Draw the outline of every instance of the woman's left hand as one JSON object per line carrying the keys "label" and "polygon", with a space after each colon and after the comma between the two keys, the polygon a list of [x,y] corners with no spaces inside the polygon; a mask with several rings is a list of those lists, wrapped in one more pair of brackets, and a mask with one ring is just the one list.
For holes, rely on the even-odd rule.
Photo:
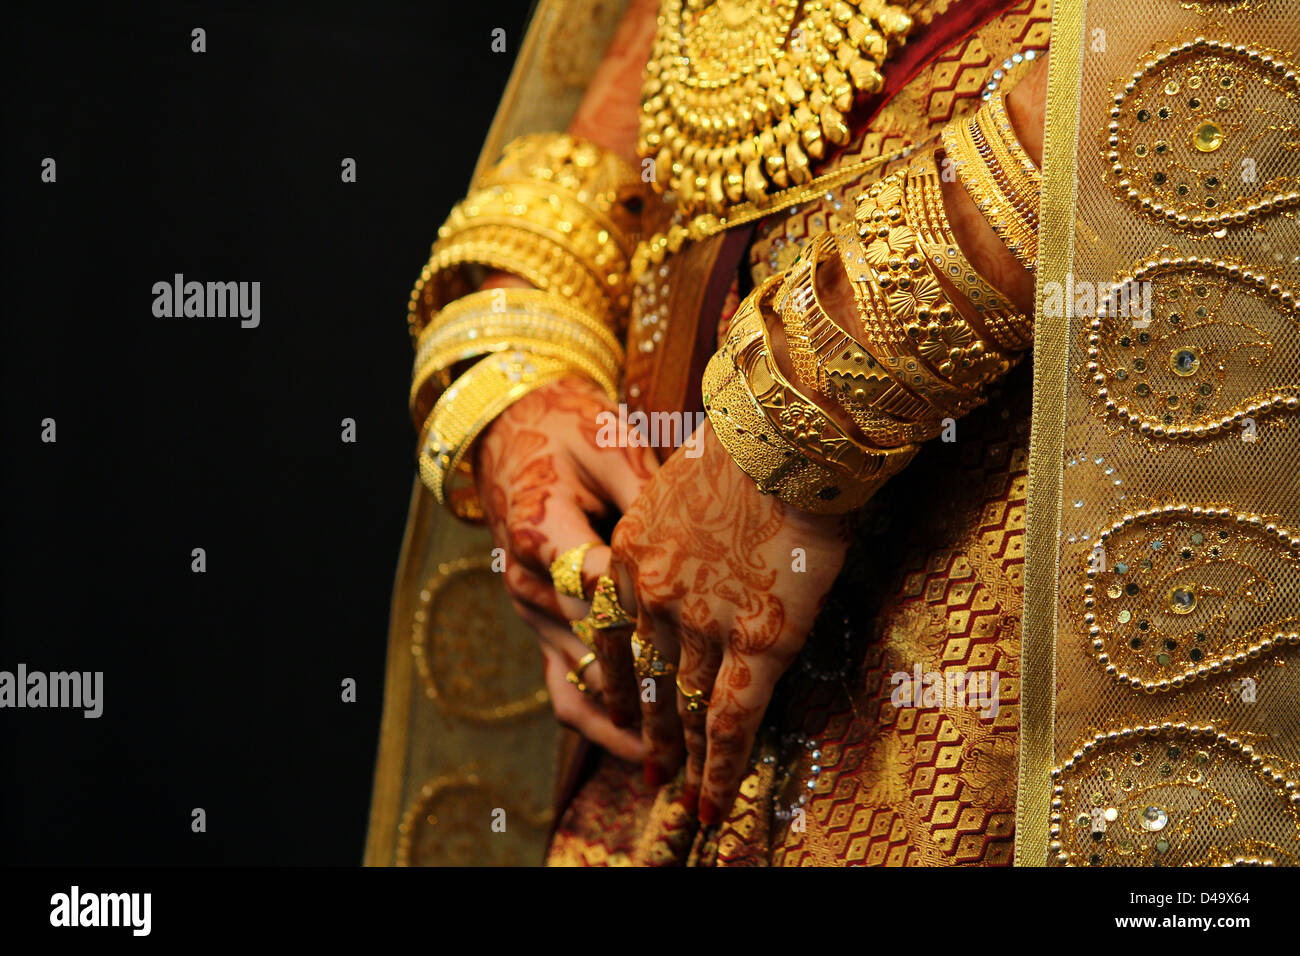
{"label": "woman's left hand", "polygon": [[[686,758],[685,798],[689,806],[698,799],[698,817],[704,825],[720,822],[730,808],[747,767],[754,739],[779,677],[798,655],[843,563],[850,538],[851,517],[809,515],[759,491],[719,444],[708,421],[688,444],[678,450],[654,476],[613,532],[613,564],[624,606],[637,618],[636,636],[651,641],[663,659],[679,667],[675,676],[639,678],[647,783],[667,782]],[[628,641],[629,631],[602,631],[603,641]]]}

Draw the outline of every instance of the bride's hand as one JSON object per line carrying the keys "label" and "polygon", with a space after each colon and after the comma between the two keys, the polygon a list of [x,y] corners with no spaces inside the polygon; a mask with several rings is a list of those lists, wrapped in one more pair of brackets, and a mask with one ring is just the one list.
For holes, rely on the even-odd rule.
{"label": "bride's hand", "polygon": [[652,453],[646,448],[603,447],[597,440],[600,414],[612,410],[608,399],[595,384],[577,376],[556,381],[527,395],[494,420],[475,447],[479,494],[495,544],[506,552],[505,586],[516,612],[539,633],[547,684],[557,719],[624,759],[639,760],[643,753],[640,736],[629,728],[635,721],[638,706],[629,681],[611,682],[607,660],[582,668],[581,679],[589,689],[590,697],[567,679],[588,651],[571,630],[569,622],[586,616],[588,603],[558,593],[550,577],[550,565],[561,555],[578,545],[591,544],[582,566],[583,590],[589,598],[609,563],[609,550],[590,522],[630,507],[657,466]]}
{"label": "bride's hand", "polygon": [[[850,536],[851,518],[808,515],[758,491],[752,480],[734,464],[705,421],[693,439],[666,462],[618,524],[613,535],[614,568],[624,606],[637,617],[636,637],[652,642],[661,658],[680,668],[675,676],[640,678],[646,778],[653,785],[670,779],[686,758],[685,796],[689,805],[697,799],[700,822],[717,823],[728,811],[746,770],[754,738],[778,678],[797,656],[843,563]],[[629,640],[628,631],[604,633],[605,641]]]}

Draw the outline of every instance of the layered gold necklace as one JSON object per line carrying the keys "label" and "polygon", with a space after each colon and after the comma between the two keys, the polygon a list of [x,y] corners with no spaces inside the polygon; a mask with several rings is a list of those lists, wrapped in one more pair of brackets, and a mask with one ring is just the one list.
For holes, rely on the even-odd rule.
{"label": "layered gold necklace", "polygon": [[719,216],[742,201],[761,205],[772,192],[811,181],[810,159],[822,159],[828,145],[847,144],[850,133],[845,119],[858,92],[874,93],[884,86],[880,68],[892,51],[904,42],[913,22],[904,10],[880,0],[862,0],[855,4],[837,0],[797,0],[662,0],[655,43],[643,88],[638,149],[642,157],[654,159],[654,180],[661,189],[671,189],[683,213],[708,212]]}

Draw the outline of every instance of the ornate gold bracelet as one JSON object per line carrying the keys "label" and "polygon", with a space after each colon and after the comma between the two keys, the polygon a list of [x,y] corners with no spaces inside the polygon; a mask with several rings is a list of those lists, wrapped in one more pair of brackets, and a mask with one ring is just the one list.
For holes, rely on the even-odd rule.
{"label": "ornate gold bracelet", "polygon": [[792,365],[800,379],[843,407],[868,440],[878,447],[894,447],[938,435],[942,427],[933,407],[902,386],[872,355],[870,349],[841,328],[820,303],[816,284],[817,268],[824,259],[836,253],[833,235],[824,232],[809,241],[785,278],[775,299],[787,338]]}
{"label": "ornate gold bracelet", "polygon": [[442,389],[450,385],[453,366],[470,358],[511,348],[556,358],[569,358],[613,399],[617,396],[617,386],[623,363],[623,349],[611,331],[600,322],[555,295],[536,290],[518,289],[494,289],[477,292],[451,303],[419,335],[409,400],[414,421],[423,423]]}
{"label": "ornate gold bracelet", "polygon": [[[559,360],[569,365],[572,372],[591,380],[613,401],[617,399],[618,391],[617,378],[618,372],[570,345],[543,338],[533,338],[514,332],[494,335],[484,334],[471,343],[455,345],[432,356],[432,363],[441,364],[444,368],[466,360],[504,352],[519,353]],[[426,417],[443,389],[430,389],[430,379],[424,379],[425,387],[413,397],[412,412],[416,421],[423,421],[418,417],[422,412]]]}
{"label": "ornate gold bracelet", "polygon": [[1042,175],[1037,166],[1021,145],[1007,111],[1004,92],[999,91],[993,93],[977,115],[981,134],[991,148],[994,156],[1010,184],[1012,192],[1027,203],[1031,219],[1037,228],[1038,221],[1038,209],[1042,186]]}
{"label": "ornate gold bracelet", "polygon": [[534,390],[574,372],[568,361],[518,352],[510,352],[488,357],[477,363],[440,396],[422,431],[419,456],[419,471],[423,482],[436,496],[437,500],[465,520],[481,522],[483,514],[466,457],[476,438],[502,411]]}
{"label": "ornate gold bracelet", "polygon": [[[947,300],[942,288],[928,269],[928,262],[915,244],[915,237],[905,226],[876,226],[870,221],[871,205],[859,205],[868,214],[866,223],[845,225],[834,232],[842,263],[853,289],[866,345],[887,370],[896,371],[897,379],[930,407],[918,415],[886,410],[910,419],[961,415],[983,402],[976,389],[955,383],[944,376],[961,368],[965,351],[975,344],[975,337],[964,323],[959,327],[953,320],[959,314]],[[958,358],[953,360],[952,351],[958,350]],[[878,228],[884,237],[874,234]],[[866,241],[859,233],[867,232]]]}
{"label": "ornate gold bracelet", "polygon": [[972,306],[991,342],[1004,353],[1014,353],[1032,345],[1033,321],[1012,306],[1008,297],[981,276],[963,253],[947,218],[935,149],[922,154],[912,165],[904,195],[905,215],[917,234],[919,247],[929,260],[933,271],[943,275]]}
{"label": "ornate gold bracelet", "polygon": [[[416,337],[442,306],[477,289],[480,279],[465,267],[474,266],[511,273],[527,281],[536,288],[562,296],[590,313],[614,324],[609,297],[579,255],[528,228],[521,220],[517,223],[502,224],[488,223],[465,229],[437,243],[412,292],[408,317],[412,334]],[[516,205],[510,210],[526,216],[528,207]],[[452,218],[459,218],[459,213],[453,209]]]}
{"label": "ornate gold bracelet", "polygon": [[782,279],[773,276],[748,295],[733,318],[726,341],[706,366],[703,383],[705,407],[721,444],[763,493],[773,494],[799,509],[820,514],[842,513],[859,507],[890,477],[902,469],[919,450],[913,445],[886,450],[869,448],[855,441],[782,375],[770,348],[765,315]]}
{"label": "ornate gold bracelet", "polygon": [[[1002,103],[1002,95],[999,91],[969,119],[948,124],[941,133],[944,149],[960,180],[992,228],[1007,247],[1031,273],[1036,270],[1039,193],[1032,190],[1034,179],[1025,171],[1025,164],[1036,170],[1017,140],[1003,109],[1001,122],[994,119],[993,102]],[[998,156],[1012,157],[1005,166]]]}
{"label": "ornate gold bracelet", "polygon": [[475,191],[452,210],[412,293],[407,316],[414,337],[446,303],[473,290],[477,284],[474,267],[503,270],[519,276],[541,289],[561,295],[614,328],[626,312],[630,298],[630,264],[637,245],[645,187],[631,166],[608,151],[565,134],[536,134],[518,138],[507,147],[501,161],[478,183]]}
{"label": "ornate gold bracelet", "polygon": [[900,326],[918,355],[944,382],[959,389],[974,389],[1006,373],[1012,363],[983,328],[976,328],[951,298],[923,245],[918,231],[915,172],[924,172],[925,165],[904,167],[879,181],[858,197],[856,214],[857,232],[863,244],[856,275],[865,300],[883,299],[895,324]]}

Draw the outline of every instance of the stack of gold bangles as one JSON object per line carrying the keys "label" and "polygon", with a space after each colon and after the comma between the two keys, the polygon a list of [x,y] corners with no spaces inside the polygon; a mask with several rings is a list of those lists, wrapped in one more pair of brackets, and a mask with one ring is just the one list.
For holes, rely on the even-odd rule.
{"label": "stack of gold bangles", "polygon": [[772,352],[765,313],[771,311],[783,277],[772,276],[746,298],[731,321],[726,340],[707,366],[703,378],[704,404],[720,443],[762,491],[812,513],[840,513],[860,507],[881,483],[902,469],[918,450],[915,445],[905,444],[892,448],[873,448],[853,438],[783,375]]}
{"label": "stack of gold bangles", "polygon": [[[919,444],[940,434],[947,423],[986,402],[985,387],[1006,373],[1032,342],[1032,323],[969,264],[945,216],[936,149],[931,147],[860,194],[853,224],[811,238],[788,273],[761,284],[742,304],[732,321],[728,336],[706,368],[704,402],[720,442],[760,489],[806,511],[835,514],[858,507],[915,455]],[[852,288],[858,314],[837,317],[825,308],[819,295],[819,270],[837,259]],[[798,384],[785,379],[772,355],[765,315],[779,314]],[[839,407],[854,427],[842,426],[807,394],[815,394]],[[1032,187],[1027,177],[1016,185],[1027,194]]]}
{"label": "stack of gold bangles", "polygon": [[596,319],[614,327],[625,314],[630,300],[630,264],[639,238],[643,183],[630,165],[604,149],[565,134],[537,134],[520,137],[505,148],[503,159],[476,184],[478,188],[454,208],[439,232],[430,257],[411,294],[407,317],[414,337],[443,305],[476,288],[485,268],[508,272],[570,301]]}
{"label": "stack of gold bangles", "polygon": [[1038,247],[1038,210],[1041,187],[1041,174],[1018,140],[1007,113],[1004,94],[997,90],[969,120],[950,123],[941,134],[945,151],[964,187],[1005,245],[1030,272],[1035,272]]}
{"label": "stack of gold bangles", "polygon": [[[625,357],[617,336],[625,318],[629,295],[629,263],[638,238],[642,184],[630,166],[605,150],[561,133],[521,137],[506,148],[503,160],[480,180],[479,188],[453,209],[412,292],[407,316],[417,349],[408,403],[420,432],[419,466],[421,478],[443,504],[465,520],[482,520],[482,509],[474,487],[469,450],[477,438],[499,413],[532,391],[573,373],[593,381],[614,401]],[[501,270],[529,281],[534,289],[498,288],[472,292],[488,270]]]}

